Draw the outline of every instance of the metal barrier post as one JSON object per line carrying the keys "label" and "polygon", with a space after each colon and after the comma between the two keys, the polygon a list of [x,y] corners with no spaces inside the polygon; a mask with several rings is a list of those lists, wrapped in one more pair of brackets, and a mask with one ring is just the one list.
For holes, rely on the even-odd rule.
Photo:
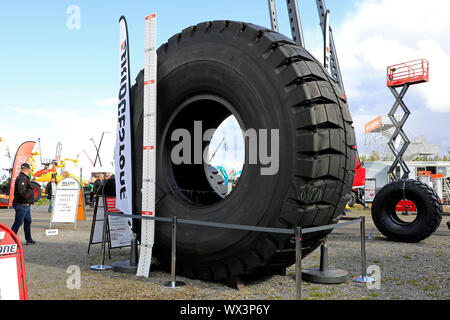
{"label": "metal barrier post", "polygon": [[[337,228],[356,223],[359,219],[361,226],[361,253],[362,273],[362,277],[355,277],[352,281],[365,282],[373,282],[376,281],[366,276],[365,268],[366,264],[365,243],[365,217],[355,218],[345,217],[340,220],[352,220],[349,222],[338,223],[317,227],[312,227],[303,229],[299,226],[292,229],[250,226],[193,220],[180,219],[180,224],[196,225],[239,230],[245,230],[257,232],[264,232],[294,235],[295,239],[296,261],[295,271],[296,283],[296,299],[301,300],[302,296],[302,266],[302,241],[303,234],[317,232],[334,228]],[[171,222],[172,226],[172,237],[171,280],[161,285],[171,288],[177,288],[186,284],[181,281],[176,281],[176,267],[177,217],[172,217],[172,219],[160,217],[155,217],[136,215],[126,216],[119,214],[110,213],[109,215],[124,218],[133,218],[143,220],[151,220],[163,222]],[[322,266],[321,271],[326,271],[330,272],[326,266],[327,261],[325,255],[321,261]],[[326,246],[322,248],[326,254]],[[104,228],[104,234],[107,232]]]}
{"label": "metal barrier post", "polygon": [[99,265],[95,265],[90,267],[91,270],[99,271],[103,271],[112,269],[112,266],[106,265],[104,264],[105,260],[105,248],[107,224],[108,222],[107,218],[107,214],[105,211],[104,213],[103,227],[102,240],[102,244],[101,249],[102,255],[101,264]]}
{"label": "metal barrier post", "polygon": [[177,239],[176,241],[177,225],[177,217],[175,216],[173,217],[172,218],[172,255],[171,260],[172,258],[171,265],[171,281],[164,283],[163,286],[170,288],[177,288],[185,285],[185,283],[181,281],[176,281],[176,245]]}
{"label": "metal barrier post", "polygon": [[366,283],[370,282],[371,283],[375,281],[374,279],[367,276],[366,273],[366,253],[365,232],[365,217],[361,215],[360,220],[360,225],[361,245],[361,275],[362,276],[353,278],[352,280],[356,282]]}
{"label": "metal barrier post", "polygon": [[365,242],[365,218],[366,217],[362,216],[360,218],[360,223],[361,243],[361,266],[362,270],[361,274],[364,280],[366,277],[366,261]]}
{"label": "metal barrier post", "polygon": [[296,300],[301,300],[302,298],[301,292],[302,290],[302,263],[302,228],[300,227],[296,227],[294,231],[295,233],[296,255],[296,263],[295,267],[296,281]]}

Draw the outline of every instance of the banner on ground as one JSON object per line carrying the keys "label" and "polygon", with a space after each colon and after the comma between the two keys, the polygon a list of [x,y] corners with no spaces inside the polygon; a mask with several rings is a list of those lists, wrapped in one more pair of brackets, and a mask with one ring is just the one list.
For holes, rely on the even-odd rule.
{"label": "banner on ground", "polygon": [[15,158],[12,169],[10,189],[8,206],[12,206],[14,196],[15,182],[17,178],[21,171],[21,165],[24,163],[28,163],[30,159],[35,145],[35,141],[27,141],[20,145],[16,153]]}
{"label": "banner on ground", "polygon": [[131,124],[130,99],[130,80],[129,57],[129,47],[127,26],[126,19],[122,16],[119,21],[120,27],[119,58],[119,84],[118,107],[118,116],[115,155],[115,174],[117,209],[126,214],[132,214],[132,191],[133,187],[132,174],[132,147]]}

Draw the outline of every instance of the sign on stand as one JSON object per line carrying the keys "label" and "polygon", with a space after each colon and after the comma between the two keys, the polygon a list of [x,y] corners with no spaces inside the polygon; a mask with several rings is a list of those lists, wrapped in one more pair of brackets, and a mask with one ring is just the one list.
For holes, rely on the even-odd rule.
{"label": "sign on stand", "polygon": [[105,182],[97,196],[98,199],[95,206],[91,229],[91,233],[88,251],[89,254],[91,244],[97,244],[102,243],[103,230],[104,222],[107,221],[106,236],[106,242],[110,248],[119,248],[131,246],[132,232],[131,228],[132,218],[124,218],[112,216],[105,216],[105,212],[120,213],[120,212],[116,207],[116,198],[112,195],[116,194],[114,190],[115,184],[113,177]]}
{"label": "sign on stand", "polygon": [[365,179],[365,202],[373,202],[376,192],[376,179]]}
{"label": "sign on stand", "polygon": [[[84,212],[79,214],[79,208],[84,211],[84,201],[83,197],[80,197],[81,190],[81,186],[79,182],[73,178],[69,177],[60,181],[57,186],[56,192],[50,225],[50,229],[52,228],[52,224],[57,223],[74,223],[76,228],[77,215],[84,217]],[[81,200],[83,203],[80,207],[80,202]]]}
{"label": "sign on stand", "polygon": [[21,244],[14,232],[4,225],[0,224],[0,300],[27,300],[27,293],[25,273],[25,268],[23,254],[23,249]]}
{"label": "sign on stand", "polygon": [[[109,238],[111,242],[111,247],[114,248],[126,247],[131,245],[132,233],[132,228],[131,230],[132,223],[132,219],[113,216],[108,216],[107,218],[108,222]],[[120,211],[116,207],[116,197],[105,197],[106,208],[107,212],[120,213]]]}

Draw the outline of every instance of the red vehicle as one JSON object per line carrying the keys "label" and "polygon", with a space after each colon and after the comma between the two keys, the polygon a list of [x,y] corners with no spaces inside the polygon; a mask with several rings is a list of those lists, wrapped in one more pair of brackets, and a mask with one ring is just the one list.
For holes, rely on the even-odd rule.
{"label": "red vehicle", "polygon": [[349,195],[347,196],[348,198],[347,204],[351,207],[357,202],[367,208],[367,206],[364,200],[364,192],[366,173],[366,169],[362,166],[365,164],[360,162],[359,156],[357,153],[356,161],[356,165],[354,170],[355,174],[352,189]]}

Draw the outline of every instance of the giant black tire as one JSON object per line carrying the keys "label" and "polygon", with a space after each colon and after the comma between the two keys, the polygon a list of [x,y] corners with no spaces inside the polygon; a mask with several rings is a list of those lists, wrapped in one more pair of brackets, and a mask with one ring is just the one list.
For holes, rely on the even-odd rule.
{"label": "giant black tire", "polygon": [[[378,230],[389,239],[394,241],[410,243],[415,243],[424,240],[434,233],[441,223],[443,210],[441,202],[435,191],[427,185],[415,180],[410,179],[395,181],[383,187],[375,196],[372,206],[372,218]],[[404,199],[413,201],[417,208],[417,216],[415,220],[411,222],[404,221],[397,216],[396,207],[399,201]]]}
{"label": "giant black tire", "polygon": [[[176,216],[181,218],[247,225],[290,228],[319,226],[337,222],[345,207],[342,196],[351,190],[356,153],[352,147],[356,143],[350,113],[343,93],[311,54],[283,35],[255,25],[239,22],[215,21],[202,23],[188,28],[171,38],[158,49],[157,180],[156,215],[166,217]],[[223,199],[215,195],[205,177],[203,165],[176,165],[172,163],[170,155],[175,142],[170,142],[173,129],[184,128],[193,134],[193,121],[202,121],[203,131],[216,127],[229,115],[234,115],[243,129],[279,129],[280,145],[280,160],[278,173],[274,175],[260,175],[262,165],[245,163],[238,185],[228,197]],[[218,281],[249,273],[270,263],[287,266],[295,263],[292,247],[292,237],[285,235],[231,230],[189,225],[179,225],[177,239],[177,273],[193,278]],[[133,118],[135,167],[135,188],[134,204],[141,212],[143,106],[144,79],[142,70],[131,92]],[[170,266],[171,228],[168,223],[157,223],[154,255],[167,270]],[[306,235],[303,239],[303,255],[312,252],[330,231]],[[250,148],[246,140],[246,156]],[[139,224],[135,224],[135,231],[139,231]]]}

